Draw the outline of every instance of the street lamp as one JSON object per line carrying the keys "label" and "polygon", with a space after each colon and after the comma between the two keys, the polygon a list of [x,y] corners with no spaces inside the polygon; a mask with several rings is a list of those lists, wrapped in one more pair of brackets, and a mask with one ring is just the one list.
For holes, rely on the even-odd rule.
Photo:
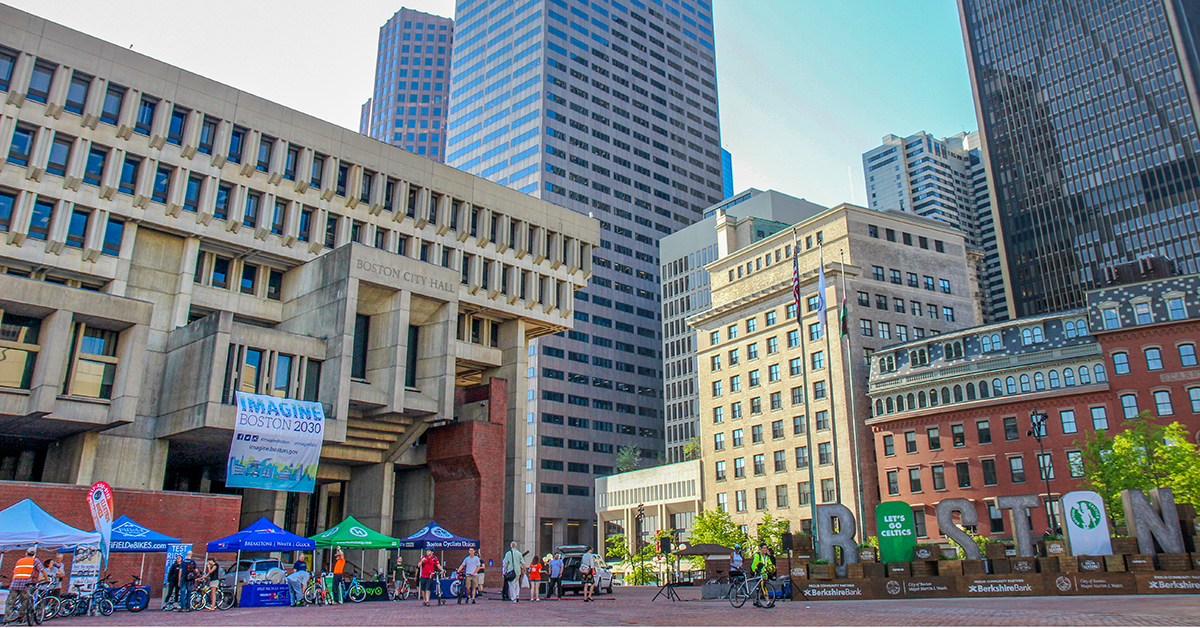
{"label": "street lamp", "polygon": [[1046,425],[1048,418],[1047,413],[1039,413],[1035,408],[1030,415],[1032,429],[1027,432],[1027,436],[1033,436],[1039,445],[1040,451],[1038,466],[1046,485],[1046,504],[1051,526],[1050,533],[1057,533],[1058,529],[1057,519],[1052,503],[1050,484],[1050,469],[1042,463],[1045,458],[1045,448],[1042,440],[1046,434]]}

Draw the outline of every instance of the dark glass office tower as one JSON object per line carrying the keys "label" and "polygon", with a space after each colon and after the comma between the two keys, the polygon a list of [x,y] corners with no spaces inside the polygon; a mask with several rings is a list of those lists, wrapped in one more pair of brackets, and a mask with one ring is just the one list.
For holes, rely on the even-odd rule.
{"label": "dark glass office tower", "polygon": [[958,0],[996,221],[999,230],[1012,318],[1084,306],[1084,292],[1104,283],[1104,266],[1149,255],[1162,255],[1174,259],[1182,272],[1196,273],[1200,244],[1196,222],[1200,192],[1196,40],[1200,23],[1200,2],[1193,0]]}
{"label": "dark glass office tower", "polygon": [[679,368],[688,355],[661,354],[659,239],[702,218],[703,210],[724,197],[710,0],[458,0],[456,8],[446,163],[602,221],[602,242],[595,250],[591,285],[576,295],[573,331],[540,339],[529,359],[530,415],[510,428],[508,536],[543,554],[561,543],[595,543],[594,477],[616,472],[616,454],[623,445],[638,447],[650,456],[664,453],[663,370]]}

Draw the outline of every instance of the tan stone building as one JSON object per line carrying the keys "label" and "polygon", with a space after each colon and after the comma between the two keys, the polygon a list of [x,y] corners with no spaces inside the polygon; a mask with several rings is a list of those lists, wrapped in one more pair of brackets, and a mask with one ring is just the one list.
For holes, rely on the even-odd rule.
{"label": "tan stone building", "polygon": [[0,308],[4,320],[0,343],[0,479],[87,484],[100,479],[120,487],[224,493],[225,457],[229,448],[236,390],[322,402],[327,420],[316,494],[242,490],[244,521],[264,514],[300,533],[312,533],[349,514],[384,533],[409,534],[433,516],[460,535],[487,534],[498,558],[500,533],[523,538],[520,522],[531,497],[525,476],[527,342],[571,327],[574,291],[586,285],[599,228],[597,221],[9,7],[0,6]]}
{"label": "tan stone building", "polygon": [[[675,542],[686,540],[691,533],[694,519],[701,509],[702,499],[702,463],[697,459],[595,478],[596,514],[600,532],[597,552],[604,556],[606,539],[617,534],[624,534],[626,539],[637,538],[642,545],[654,541],[656,531],[667,530],[675,532]],[[640,505],[644,516],[640,525],[636,519]]]}
{"label": "tan stone building", "polygon": [[[790,521],[793,530],[810,530],[813,503],[841,502],[873,526],[873,507],[878,501],[872,437],[863,424],[872,415],[867,385],[871,352],[894,343],[978,324],[977,283],[962,234],[937,222],[897,212],[879,212],[844,203],[754,243],[751,220],[717,217],[719,259],[705,266],[712,279],[711,309],[688,319],[698,331],[702,463],[705,508],[725,508],[737,522],[752,529],[765,513]],[[822,329],[819,321],[818,270],[823,256],[830,327]],[[797,249],[802,313],[798,323],[793,294],[793,246]],[[838,319],[843,296],[848,306],[848,336],[840,337]]]}

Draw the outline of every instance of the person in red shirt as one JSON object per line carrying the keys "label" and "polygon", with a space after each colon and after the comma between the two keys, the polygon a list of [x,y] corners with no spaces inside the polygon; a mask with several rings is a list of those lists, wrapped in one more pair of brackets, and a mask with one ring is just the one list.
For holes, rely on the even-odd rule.
{"label": "person in red shirt", "polygon": [[434,586],[438,584],[436,574],[440,568],[440,564],[432,549],[427,549],[425,554],[420,560],[418,564],[420,579],[420,592],[424,606],[430,606],[430,596]]}
{"label": "person in red shirt", "polygon": [[540,557],[535,555],[532,559],[531,563],[527,569],[531,592],[531,601],[540,601],[540,584],[544,567]]}

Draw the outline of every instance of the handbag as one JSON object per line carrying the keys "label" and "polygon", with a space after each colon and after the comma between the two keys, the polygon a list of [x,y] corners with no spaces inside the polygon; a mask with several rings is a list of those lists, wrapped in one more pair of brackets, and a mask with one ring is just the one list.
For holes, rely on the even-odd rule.
{"label": "handbag", "polygon": [[515,571],[510,569],[511,570],[506,571],[503,576],[505,581],[509,582],[513,581],[516,577]]}

